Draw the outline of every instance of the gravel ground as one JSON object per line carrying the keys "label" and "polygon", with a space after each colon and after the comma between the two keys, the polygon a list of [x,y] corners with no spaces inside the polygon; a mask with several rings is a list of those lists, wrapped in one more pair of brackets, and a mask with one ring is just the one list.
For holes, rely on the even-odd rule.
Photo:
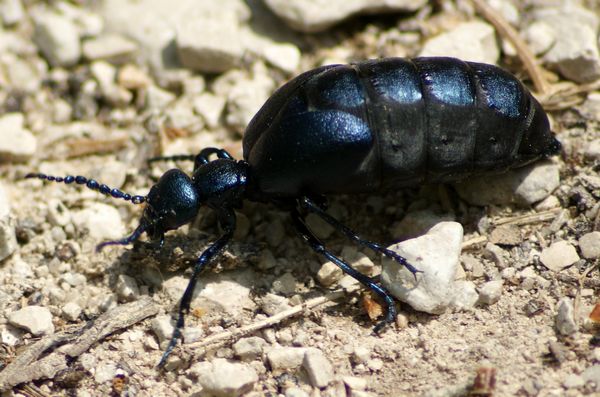
{"label": "gravel ground", "polygon": [[[490,0],[495,17],[482,16],[469,1],[375,0],[223,0],[215,2],[148,0],[61,1],[5,0],[0,2],[0,262],[0,389],[4,396],[93,395],[302,396],[438,396],[493,395],[556,396],[600,395],[600,176],[600,63],[599,44],[600,8],[596,1]],[[173,352],[163,371],[156,367],[173,331],[172,318],[191,274],[190,265],[219,233],[215,215],[205,208],[193,224],[169,233],[162,251],[150,246],[94,248],[101,241],[123,237],[137,226],[143,207],[77,187],[22,178],[31,171],[57,175],[83,175],[132,194],[144,195],[165,170],[176,166],[191,172],[191,163],[145,162],[151,156],[191,153],[209,146],[222,147],[241,159],[241,140],[247,123],[273,91],[293,76],[320,65],[389,56],[412,56],[445,55],[500,65],[535,87],[563,147],[562,155],[515,172],[444,186],[425,186],[387,194],[331,198],[328,212],[372,240],[390,243],[406,240],[393,249],[415,251],[419,260],[432,262],[448,277],[434,281],[433,289],[448,291],[427,313],[420,311],[432,302],[398,303],[399,320],[376,337],[371,333],[381,306],[357,284],[315,254],[296,236],[288,215],[269,205],[247,203],[239,212],[235,239],[218,262],[201,276],[184,331],[185,344]],[[361,251],[318,219],[308,219],[316,234],[361,271],[375,276],[393,266],[370,251]],[[493,22],[499,18],[514,26],[544,70],[537,74],[524,68],[522,48],[509,42]]]}

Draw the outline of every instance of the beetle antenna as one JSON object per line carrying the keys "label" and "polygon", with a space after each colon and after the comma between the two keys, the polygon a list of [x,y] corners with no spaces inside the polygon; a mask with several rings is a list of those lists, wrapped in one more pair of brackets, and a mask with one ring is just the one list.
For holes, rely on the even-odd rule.
{"label": "beetle antenna", "polygon": [[96,246],[96,252],[100,252],[104,247],[111,245],[127,245],[139,239],[140,235],[145,232],[147,228],[147,224],[145,222],[141,222],[131,235],[124,238],[118,240],[106,241],[101,243]]}
{"label": "beetle antenna", "polygon": [[88,188],[100,192],[101,194],[113,196],[113,198],[117,198],[132,202],[134,204],[141,204],[146,201],[146,197],[138,195],[131,195],[115,188],[111,188],[105,184],[101,184],[95,180],[80,176],[73,176],[69,175],[64,177],[60,177],[48,175],[41,173],[30,173],[25,176],[25,178],[36,178],[49,181],[70,184],[74,182],[79,185],[84,185]]}

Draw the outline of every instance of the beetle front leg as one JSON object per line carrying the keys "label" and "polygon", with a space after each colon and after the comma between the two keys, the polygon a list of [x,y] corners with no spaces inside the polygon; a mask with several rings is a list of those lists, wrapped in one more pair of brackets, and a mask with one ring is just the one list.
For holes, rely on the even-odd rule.
{"label": "beetle front leg", "polygon": [[378,323],[374,328],[374,332],[378,333],[388,324],[394,322],[397,314],[396,312],[394,300],[390,293],[371,278],[361,273],[350,266],[347,262],[331,253],[317,237],[312,232],[305,223],[305,220],[296,207],[292,212],[292,217],[294,225],[300,235],[309,245],[315,252],[323,256],[338,266],[344,272],[352,277],[367,287],[381,297],[385,301],[387,308],[387,313],[385,319]]}
{"label": "beetle front leg", "polygon": [[194,161],[194,171],[202,165],[209,162],[209,158],[212,154],[216,154],[217,158],[224,159],[234,159],[226,150],[212,147],[208,147],[210,148],[205,148],[201,150],[199,154],[195,156]]}
{"label": "beetle front leg", "polygon": [[208,263],[209,263],[224,249],[231,239],[235,230],[236,222],[235,212],[231,209],[221,209],[217,215],[219,222],[225,233],[210,245],[199,257],[194,267],[193,272],[182,298],[179,306],[177,322],[171,340],[158,365],[159,369],[164,366],[168,357],[176,345],[182,334],[182,330],[185,324],[184,319],[185,315],[189,312],[195,286],[200,273]]}
{"label": "beetle front leg", "polygon": [[330,215],[326,213],[322,206],[306,196],[298,200],[302,208],[315,214],[328,223],[351,240],[374,251],[382,254],[394,260],[405,267],[414,275],[417,273],[422,272],[412,265],[402,256],[384,247],[380,244],[364,239],[355,232]]}

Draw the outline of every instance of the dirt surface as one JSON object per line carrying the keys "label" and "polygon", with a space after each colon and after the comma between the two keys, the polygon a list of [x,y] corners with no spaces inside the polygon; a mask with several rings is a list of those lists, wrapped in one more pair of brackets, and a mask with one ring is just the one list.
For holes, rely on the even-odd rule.
{"label": "dirt surface", "polygon": [[[169,233],[162,251],[147,245],[108,248],[95,253],[95,245],[119,232],[124,236],[136,227],[143,208],[78,187],[22,179],[30,171],[59,175],[85,175],[133,194],[145,194],[162,172],[176,165],[189,172],[193,165],[185,162],[146,164],[146,157],[177,152],[194,153],[204,146],[223,147],[240,158],[243,129],[238,126],[235,100],[225,94],[235,86],[267,78],[270,92],[297,73],[327,63],[394,55],[417,56],[426,39],[476,17],[468,3],[440,2],[414,14],[374,15],[353,18],[321,33],[307,34],[284,30],[302,52],[297,69],[291,74],[252,56],[225,74],[198,74],[182,68],[183,73],[150,72],[142,57],[130,60],[151,79],[149,86],[160,86],[179,99],[199,75],[205,90],[228,102],[215,127],[205,122],[196,129],[171,125],[180,113],[171,107],[148,109],[143,90],[124,87],[134,95],[126,103],[115,103],[97,91],[85,100],[86,81],[94,81],[88,60],[68,67],[47,66],[36,73],[41,82],[37,93],[2,87],[2,114],[16,111],[25,115],[25,125],[38,140],[37,151],[21,161],[6,158],[0,167],[0,177],[10,204],[10,221],[18,243],[14,252],[0,263],[0,372],[17,361],[38,341],[56,339],[22,370],[31,370],[53,351],[59,371],[4,390],[2,395],[141,395],[208,395],[198,364],[225,358],[258,375],[244,391],[247,396],[461,396],[470,394],[476,373],[495,370],[494,396],[560,396],[600,395],[600,336],[589,317],[600,296],[600,271],[597,257],[584,258],[578,239],[600,228],[600,185],[597,173],[600,155],[589,154],[590,144],[600,145],[598,91],[583,88],[580,95],[552,102],[557,110],[548,111],[564,152],[552,160],[560,169],[560,184],[542,206],[491,205],[483,207],[467,203],[452,186],[427,186],[388,194],[331,198],[330,212],[348,226],[375,241],[390,243],[401,238],[394,233],[405,214],[423,209],[440,218],[448,216],[465,226],[461,277],[480,287],[491,279],[504,281],[499,301],[433,315],[417,312],[399,302],[400,320],[377,336],[362,304],[364,291],[355,291],[245,336],[259,336],[265,344],[255,357],[242,358],[232,346],[241,337],[227,338],[208,346],[200,346],[203,338],[264,320],[274,293],[287,308],[329,293],[315,278],[324,262],[297,237],[288,214],[269,205],[248,203],[240,210],[235,240],[215,266],[203,273],[186,327],[189,343],[175,349],[165,371],[156,368],[166,345],[157,317],[173,315],[191,273],[190,264],[220,232],[214,213],[204,208],[194,223]],[[326,387],[315,387],[305,365],[276,369],[267,354],[273,348],[319,349],[333,368],[333,378]],[[109,334],[85,334],[90,346],[72,357],[63,356],[59,349],[80,338],[83,330],[103,321],[102,314],[141,299],[145,311],[132,325],[113,317]],[[43,306],[51,312],[54,331],[35,336],[10,324],[8,315],[28,306]],[[560,239],[576,250],[579,259],[558,271],[549,270],[540,260],[540,253]],[[559,300],[565,298],[573,305],[576,330],[563,336],[556,327]],[[32,24],[27,13],[16,27],[5,27],[35,49],[21,57],[44,62],[33,43]],[[314,226],[335,253],[352,248],[352,243],[321,225]],[[497,62],[528,82],[528,76],[514,52],[502,52]],[[517,225],[520,236],[506,245],[491,233],[502,223]],[[551,87],[570,82],[545,62]],[[58,101],[69,109],[70,116],[57,120]],[[75,302],[82,311],[71,318],[64,306]],[[364,254],[380,269],[381,257],[365,250]],[[589,1],[588,10],[600,19],[600,8]],[[523,16],[518,28],[523,30],[531,23]],[[37,4],[25,1],[26,12]],[[523,215],[533,215],[529,220],[518,222]],[[109,230],[101,229],[105,219]]]}

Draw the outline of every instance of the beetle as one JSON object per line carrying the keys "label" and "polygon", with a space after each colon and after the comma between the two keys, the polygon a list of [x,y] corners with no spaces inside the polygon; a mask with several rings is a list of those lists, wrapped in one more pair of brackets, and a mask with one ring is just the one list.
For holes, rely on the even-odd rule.
{"label": "beetle", "polygon": [[306,214],[314,213],[352,241],[395,260],[415,274],[419,271],[396,253],[375,242],[363,238],[326,212],[323,197],[330,194],[367,193],[393,190],[422,184],[456,181],[476,174],[497,173],[560,153],[561,145],[550,130],[548,119],[540,104],[516,77],[496,66],[444,57],[410,59],[392,58],[366,61],[348,65],[329,65],[305,72],[282,86],[267,100],[248,125],[243,138],[243,160],[235,160],[225,149],[205,148],[196,155],[158,157],[151,160],[189,160],[195,163],[191,177],[178,168],[164,173],[146,196],[134,196],[81,176],[56,177],[34,172],[26,177],[84,185],[93,190],[138,204],[146,204],[138,226],[127,238],[99,243],[98,250],[110,245],[127,245],[137,240],[144,233],[162,246],[165,233],[192,221],[203,204],[215,211],[223,233],[199,256],[179,306],[175,331],[159,365],[163,365],[180,338],[195,286],[201,270],[223,250],[232,238],[236,223],[235,209],[240,208],[244,200],[272,203],[290,212],[295,230],[314,251],[331,261],[382,298],[387,310],[385,318],[375,326],[375,333],[395,320],[396,314],[393,297],[377,281],[355,270],[345,261],[331,252],[314,234],[306,224]]}

